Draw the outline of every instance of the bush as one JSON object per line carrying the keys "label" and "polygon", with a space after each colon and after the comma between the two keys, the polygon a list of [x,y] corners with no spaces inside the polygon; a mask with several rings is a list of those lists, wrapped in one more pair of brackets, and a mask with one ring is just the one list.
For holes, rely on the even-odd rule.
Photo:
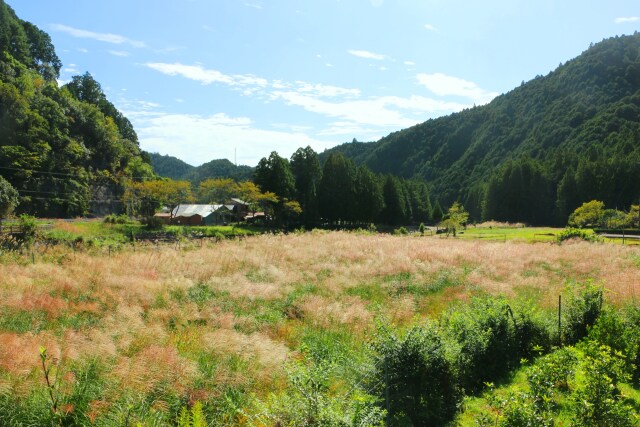
{"label": "bush", "polygon": [[35,242],[37,235],[37,223],[35,217],[24,214],[20,216],[19,223],[21,231],[17,239],[20,246],[24,246],[28,248]]}
{"label": "bush", "polygon": [[396,235],[405,235],[409,234],[407,229],[405,227],[401,227],[397,229],[394,229],[393,234]]}
{"label": "bush", "polygon": [[479,390],[485,382],[498,378],[509,370],[515,363],[520,361],[518,347],[523,344],[517,342],[514,327],[515,321],[510,308],[503,299],[481,298],[475,298],[468,307],[463,308],[457,307],[446,314],[443,319],[443,325],[455,351],[453,356],[456,360],[459,379],[461,386],[470,391]]}
{"label": "bush", "polygon": [[574,292],[566,307],[562,321],[564,342],[567,344],[574,344],[586,336],[589,328],[594,325],[602,310],[603,298],[603,288],[589,283],[581,289]]}
{"label": "bush", "polygon": [[117,215],[115,214],[111,214],[104,217],[103,222],[109,224],[127,224],[131,223],[131,221],[127,214],[121,214]]}
{"label": "bush", "polygon": [[583,363],[584,380],[579,386],[574,394],[573,399],[576,415],[576,424],[585,427],[613,426],[620,427],[630,427],[634,425],[631,419],[633,409],[623,402],[621,393],[617,386],[619,382],[624,381],[627,377],[624,372],[624,360],[607,346],[590,343],[585,346],[585,359]]}
{"label": "bush", "polygon": [[151,217],[147,217],[143,222],[144,225],[147,230],[161,230],[163,229],[165,225],[162,219],[152,216]]}
{"label": "bush", "polygon": [[[450,421],[456,410],[460,396],[452,366],[447,359],[445,349],[439,334],[434,325],[428,324],[423,327],[414,327],[402,339],[383,329],[381,338],[376,345],[381,357],[374,377],[380,384],[378,392],[382,402],[387,404],[393,425],[443,425]],[[385,402],[388,395],[389,403]]]}
{"label": "bush", "polygon": [[574,228],[567,228],[559,233],[557,237],[558,242],[562,242],[566,240],[573,239],[578,239],[590,242],[595,242],[599,241],[599,237],[591,231],[587,230],[580,229]]}

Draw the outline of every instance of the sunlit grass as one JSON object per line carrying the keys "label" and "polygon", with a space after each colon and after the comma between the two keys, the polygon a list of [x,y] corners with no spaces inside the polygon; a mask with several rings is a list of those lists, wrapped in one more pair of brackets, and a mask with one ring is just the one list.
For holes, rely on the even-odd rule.
{"label": "sunlit grass", "polygon": [[[383,319],[402,329],[421,319],[438,316],[454,302],[484,293],[532,300],[552,310],[566,283],[591,279],[608,289],[607,301],[621,304],[635,297],[639,290],[640,264],[637,249],[625,246],[572,242],[564,245],[513,241],[500,243],[477,240],[403,237],[336,232],[287,235],[264,235],[242,240],[210,241],[201,246],[126,247],[108,257],[93,251],[56,247],[34,257],[4,254],[0,260],[0,392],[32,399],[42,388],[38,367],[38,347],[45,346],[65,370],[98,360],[95,383],[101,385],[88,404],[96,417],[124,417],[128,404],[136,408],[136,419],[145,424],[155,417],[166,421],[185,404],[202,401],[210,421],[225,424],[242,424],[235,405],[249,408],[251,399],[264,399],[287,390],[285,365],[293,360],[336,361],[336,387],[345,388],[358,376],[357,366],[366,356],[378,321]],[[69,233],[111,233],[110,226],[73,224],[59,229]],[[79,384],[76,376],[64,380],[71,389]]]}

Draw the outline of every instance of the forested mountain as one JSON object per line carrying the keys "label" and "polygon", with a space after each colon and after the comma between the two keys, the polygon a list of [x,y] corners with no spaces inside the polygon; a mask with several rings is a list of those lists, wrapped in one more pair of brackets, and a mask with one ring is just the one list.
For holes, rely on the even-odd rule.
{"label": "forested mountain", "polygon": [[192,182],[197,183],[209,178],[231,178],[237,181],[241,181],[251,179],[254,168],[249,166],[243,165],[237,166],[227,159],[216,159],[196,167],[189,172],[184,178]]}
{"label": "forested mountain", "polygon": [[154,176],[148,157],[143,155],[139,149],[137,136],[130,122],[108,101],[99,84],[89,73],[73,77],[71,82],[59,89],[57,81],[61,65],[49,36],[34,25],[18,18],[9,6],[0,0],[0,173],[20,194],[20,204],[16,211],[46,216],[73,216],[117,209],[125,180],[132,177],[141,178]]}
{"label": "forested mountain", "polygon": [[243,181],[251,178],[254,168],[243,165],[237,166],[226,159],[219,159],[210,161],[199,166],[195,167],[175,157],[167,155],[161,155],[157,153],[150,153],[151,163],[155,172],[160,176],[180,180],[187,180],[196,184],[206,179],[225,178],[231,178],[237,181]]}
{"label": "forested mountain", "polygon": [[497,98],[487,105],[470,109],[426,122],[392,134],[374,143],[347,143],[330,150],[341,152],[378,173],[390,173],[402,177],[423,179],[430,183],[432,196],[446,206],[457,200],[463,202],[476,221],[482,218],[534,223],[566,223],[567,215],[583,202],[593,199],[603,200],[608,207],[626,209],[640,197],[640,34],[611,38],[592,46],[578,57],[560,66],[546,76],[540,76]]}
{"label": "forested mountain", "polygon": [[179,180],[183,180],[195,167],[175,157],[167,155],[162,155],[158,153],[148,153],[154,170],[159,176]]}

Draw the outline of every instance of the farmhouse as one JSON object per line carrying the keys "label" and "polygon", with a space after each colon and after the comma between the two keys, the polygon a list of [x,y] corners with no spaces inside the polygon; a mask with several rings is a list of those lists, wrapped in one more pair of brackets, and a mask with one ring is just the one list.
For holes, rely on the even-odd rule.
{"label": "farmhouse", "polygon": [[222,224],[228,221],[232,221],[235,219],[234,206],[230,204],[226,205],[192,204],[179,204],[171,211],[172,222],[181,225],[190,225],[192,226]]}
{"label": "farmhouse", "polygon": [[241,199],[233,198],[228,203],[216,205],[202,205],[180,204],[171,210],[171,222],[175,224],[184,225],[204,225],[223,224],[229,221],[242,221],[249,212],[249,204]]}

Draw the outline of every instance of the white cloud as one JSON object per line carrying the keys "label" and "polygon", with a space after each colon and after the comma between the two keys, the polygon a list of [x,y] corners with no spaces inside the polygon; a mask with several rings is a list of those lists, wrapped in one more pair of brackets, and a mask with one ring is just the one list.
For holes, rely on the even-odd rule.
{"label": "white cloud", "polygon": [[66,33],[74,37],[81,38],[86,38],[113,44],[128,44],[137,48],[141,48],[146,46],[144,42],[129,39],[121,35],[106,33],[98,33],[91,31],[79,29],[60,24],[53,24],[50,26],[52,30]]}
{"label": "white cloud", "polygon": [[168,64],[170,63],[147,63],[146,66],[162,73],[172,76],[178,75],[201,83],[207,85],[214,83],[221,83],[233,86],[249,86],[253,85],[263,87],[267,85],[268,80],[251,75],[228,75],[213,69],[206,69],[199,65],[186,65],[178,63]]}
{"label": "white cloud", "polygon": [[424,25],[424,28],[430,31],[437,32],[438,32],[438,29],[434,26],[432,24],[428,24],[428,23]]}
{"label": "white cloud", "polygon": [[379,70],[382,71],[387,71],[388,69],[387,67],[383,66],[379,67]]}
{"label": "white cloud", "polygon": [[243,3],[244,5],[244,6],[259,10],[262,10],[264,7],[262,2],[260,1],[248,1]]}
{"label": "white cloud", "polygon": [[[333,118],[339,118],[343,122],[347,122],[357,125],[365,125],[377,128],[382,127],[401,128],[410,126],[422,121],[425,117],[416,117],[418,115],[458,111],[468,106],[462,104],[440,101],[417,96],[413,96],[409,98],[393,97],[377,97],[364,100],[347,100],[331,102],[320,99],[316,97],[293,91],[276,91],[271,94],[272,99],[280,99],[291,105],[302,107],[308,111]],[[404,112],[398,111],[398,109],[409,110]]]}
{"label": "white cloud", "polygon": [[234,150],[237,150],[237,160],[239,164],[256,165],[260,158],[268,156],[271,151],[276,150],[283,156],[288,157],[299,147],[309,145],[317,151],[322,151],[336,143],[312,138],[302,132],[292,132],[263,129],[254,126],[248,117],[230,117],[223,113],[208,116],[177,114],[143,114],[129,113],[137,131],[141,146],[144,150],[175,156],[193,165],[199,165],[210,160],[223,158],[234,159]]}
{"label": "white cloud", "polygon": [[615,24],[630,23],[640,21],[640,17],[636,16],[631,16],[629,17],[619,17],[615,19]]}
{"label": "white cloud", "polygon": [[415,64],[415,62],[411,61],[404,61],[404,65],[410,66],[414,66]]}
{"label": "white cloud", "polygon": [[125,51],[121,51],[109,50],[108,53],[110,53],[112,55],[120,57],[127,57],[131,55],[129,52]]}
{"label": "white cloud", "polygon": [[377,8],[381,7],[384,3],[384,0],[371,0],[371,3],[373,7]]}
{"label": "white cloud", "polygon": [[331,68],[335,66],[334,65],[330,63],[325,63],[325,67]]}
{"label": "white cloud", "polygon": [[433,93],[439,96],[448,96],[453,95],[467,98],[478,104],[484,104],[489,102],[498,95],[498,93],[488,91],[479,87],[474,83],[460,78],[439,73],[432,74],[420,74],[416,75],[419,84],[424,86]]}
{"label": "white cloud", "polygon": [[79,48],[76,50],[82,53],[87,53],[89,52],[88,49],[84,48]]}
{"label": "white cloud", "polygon": [[348,53],[354,56],[355,56],[367,59],[379,60],[383,60],[387,57],[385,55],[379,54],[364,50],[348,50]]}
{"label": "white cloud", "polygon": [[[297,92],[322,97],[356,97],[360,95],[360,90],[356,89],[352,89],[320,84],[313,84],[301,81],[295,81]],[[281,84],[276,88],[282,88]]]}

